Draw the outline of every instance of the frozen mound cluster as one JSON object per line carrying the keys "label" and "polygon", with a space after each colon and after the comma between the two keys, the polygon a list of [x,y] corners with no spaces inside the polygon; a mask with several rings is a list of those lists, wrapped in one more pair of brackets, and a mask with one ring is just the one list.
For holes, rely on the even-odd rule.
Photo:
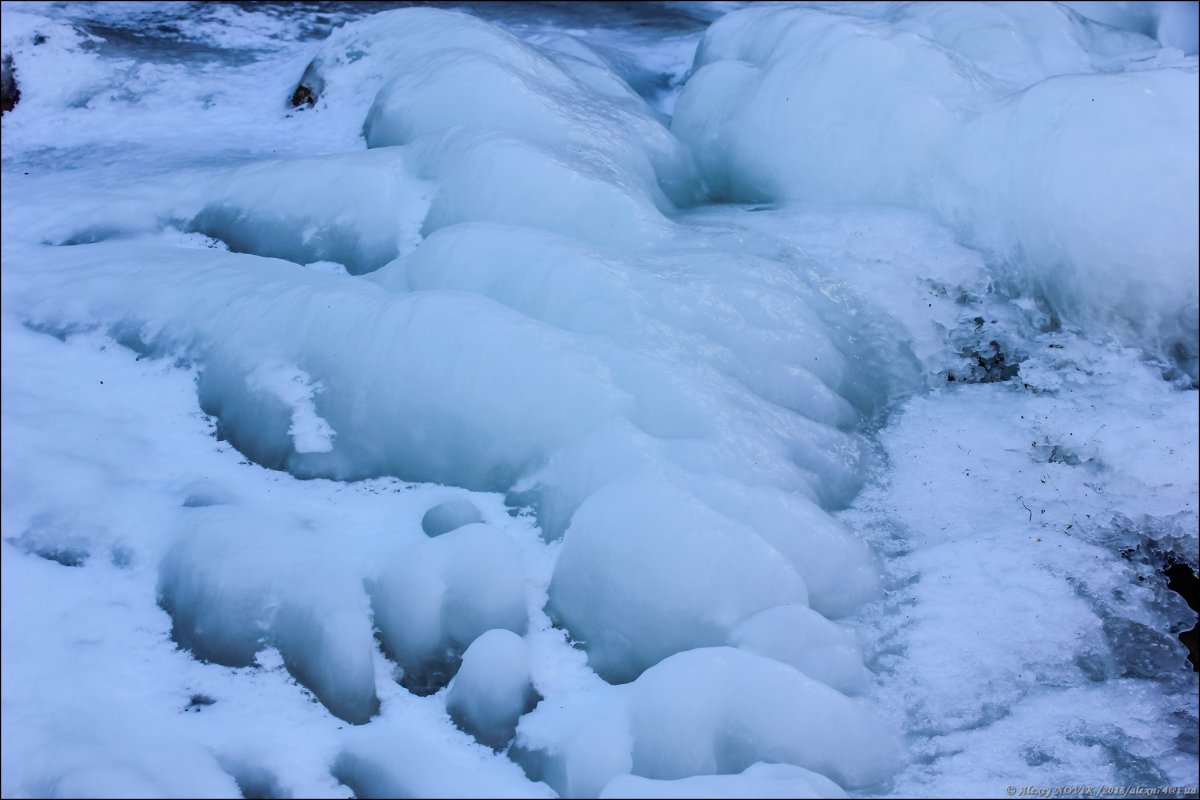
{"label": "frozen mound cluster", "polygon": [[[516,740],[525,767],[562,793],[594,794],[623,773],[661,780],[749,770],[747,782],[796,778],[800,787],[863,786],[885,779],[898,762],[894,736],[859,697],[865,671],[851,635],[828,619],[851,615],[878,590],[866,548],[828,514],[858,491],[865,457],[853,428],[897,387],[917,385],[921,367],[904,346],[865,341],[848,331],[864,300],[830,291],[769,238],[751,246],[719,225],[687,226],[678,211],[704,194],[693,157],[637,95],[580,44],[572,53],[537,49],[461,13],[418,8],[387,12],[344,27],[326,41],[302,78],[315,102],[310,118],[362,103],[364,86],[376,92],[362,118],[367,150],[172,175],[85,222],[43,222],[49,240],[76,245],[41,251],[39,272],[17,289],[32,319],[52,330],[65,319],[104,324],[139,352],[181,352],[201,365],[198,394],[223,436],[254,461],[304,477],[349,480],[389,476],[507,494],[511,505],[531,507],[546,540],[561,540],[545,606],[622,699],[564,722],[551,713],[522,717],[538,699],[521,637],[530,627],[525,565],[513,543],[464,502],[440,504],[425,515],[419,541],[407,535],[367,560],[342,555],[334,541],[288,542],[289,521],[241,517],[228,506],[196,507],[162,564],[158,589],[177,641],[203,660],[246,667],[268,646],[332,713],[353,724],[367,723],[379,709],[373,637],[396,666],[401,684],[418,695],[449,688],[446,708],[460,726],[494,749]],[[348,779],[384,786],[372,759],[352,748],[341,762]],[[155,238],[165,225],[209,237],[208,246],[172,247]],[[758,762],[785,762],[813,772],[762,773]],[[890,347],[896,357],[880,371],[875,351]]]}
{"label": "frozen mound cluster", "polygon": [[[1174,6],[1125,10],[1107,25],[1057,4],[755,5],[723,16],[703,38],[671,121],[649,106],[584,42],[568,35],[543,36],[539,47],[464,13],[416,7],[380,13],[338,28],[280,84],[274,124],[300,144],[279,154],[269,144],[206,167],[201,159],[178,161],[119,190],[79,188],[60,209],[5,203],[5,337],[50,333],[63,342],[102,331],[133,352],[185,368],[216,434],[250,462],[287,473],[276,498],[251,501],[219,482],[174,487],[148,526],[172,532],[152,552],[158,602],[172,639],[195,658],[246,677],[274,661],[338,720],[325,770],[359,795],[837,796],[885,788],[903,761],[892,720],[870,695],[872,677],[849,619],[881,592],[870,552],[833,514],[848,506],[877,464],[861,432],[943,367],[949,329],[999,279],[1044,298],[1064,319],[1168,355],[1195,378],[1197,345],[1196,48]],[[83,34],[5,9],[5,49],[25,83],[20,108],[5,117],[6,140],[37,109],[97,102]],[[68,568],[105,551],[66,515],[31,522],[17,545]],[[82,67],[51,91],[39,76],[42,48],[59,48]],[[273,782],[232,761],[221,768],[242,784]],[[864,237],[854,224],[904,229],[906,236]],[[341,517],[338,492],[362,493],[356,513]],[[382,485],[409,504],[373,497]]]}
{"label": "frozen mound cluster", "polygon": [[1119,326],[1133,342],[1159,354],[1174,354],[1195,380],[1197,344],[1197,121],[1196,62],[1179,48],[1196,53],[1195,4],[1078,4],[1120,28],[1099,24],[1054,3],[950,4],[879,5],[824,9],[766,6],[732,12],[709,27],[696,55],[695,69],[678,102],[671,129],[694,150],[713,197],[741,202],[827,200],[894,204],[926,211],[957,231],[964,241],[1007,264],[1010,279],[1041,292],[1065,319],[1090,326]]}

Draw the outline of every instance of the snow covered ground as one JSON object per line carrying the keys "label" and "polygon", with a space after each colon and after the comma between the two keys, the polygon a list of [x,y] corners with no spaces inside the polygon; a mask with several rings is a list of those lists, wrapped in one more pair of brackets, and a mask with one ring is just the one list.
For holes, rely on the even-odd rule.
{"label": "snow covered ground", "polygon": [[2,125],[2,786],[4,797],[763,796],[1002,796],[1070,786],[1062,795],[1197,794],[1197,681],[1183,639],[1196,623],[1198,451],[1197,3],[940,4],[482,3],[433,8],[397,3],[2,3],[5,110]]}

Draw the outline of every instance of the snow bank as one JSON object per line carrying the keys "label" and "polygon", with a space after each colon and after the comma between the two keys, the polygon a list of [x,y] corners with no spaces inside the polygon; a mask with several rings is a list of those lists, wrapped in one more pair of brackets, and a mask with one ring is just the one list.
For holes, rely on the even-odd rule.
{"label": "snow bank", "polygon": [[[130,752],[121,752],[108,743],[62,730],[59,738],[44,743],[48,755],[36,771],[42,773],[29,779],[30,796],[53,798],[157,798],[202,793],[209,797],[234,798],[242,796],[232,778],[219,767],[217,761],[203,747],[190,743],[152,738],[125,725],[106,725],[108,734],[137,742]],[[154,758],[146,758],[143,754],[154,752]]]}
{"label": "snow bank", "polygon": [[673,131],[693,148],[714,197],[746,202],[808,200],[889,203],[929,211],[1010,268],[1014,278],[1041,291],[1062,315],[1098,326],[1119,323],[1140,343],[1163,353],[1177,342],[1194,354],[1197,341],[1197,71],[1194,63],[1142,36],[1093,24],[1054,4],[930,5],[897,8],[819,9],[759,6],[726,15],[707,31],[673,119]]}

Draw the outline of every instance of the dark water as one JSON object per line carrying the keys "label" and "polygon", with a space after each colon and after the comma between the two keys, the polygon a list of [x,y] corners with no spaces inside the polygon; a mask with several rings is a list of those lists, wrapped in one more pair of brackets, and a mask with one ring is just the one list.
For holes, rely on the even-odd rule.
{"label": "dark water", "polygon": [[[400,2],[385,0],[365,2],[239,2],[190,2],[127,8],[117,15],[100,4],[92,6],[59,3],[50,12],[68,18],[83,30],[103,40],[89,45],[110,56],[160,62],[221,61],[228,63],[249,62],[274,49],[269,39],[276,38],[275,44],[321,40],[346,23],[390,9],[423,6],[460,10],[505,26],[621,31],[633,34],[679,35],[700,32],[725,10],[702,4],[680,4],[661,2],[577,2],[569,0],[545,0],[541,2],[487,2],[483,0],[451,0],[443,2]],[[277,37],[268,37],[259,45],[228,46],[213,35],[230,26],[229,11],[267,16],[285,24]]]}
{"label": "dark water", "polygon": [[291,18],[305,16],[313,18],[313,38],[322,38],[321,25],[333,25],[390,9],[417,6],[425,6],[463,10],[485,19],[503,22],[533,20],[561,27],[600,28],[640,28],[685,33],[701,30],[720,14],[715,8],[707,8],[700,4],[683,5],[674,3],[641,1],[633,2],[581,2],[577,0],[542,0],[527,2],[505,2],[501,0],[453,0],[426,2],[391,2],[384,0],[365,2],[304,2],[300,3],[250,2],[243,1],[228,3],[249,10]]}

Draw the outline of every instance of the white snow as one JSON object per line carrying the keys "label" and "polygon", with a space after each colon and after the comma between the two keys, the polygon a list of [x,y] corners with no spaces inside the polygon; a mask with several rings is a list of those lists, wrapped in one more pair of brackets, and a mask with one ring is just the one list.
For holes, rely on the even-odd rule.
{"label": "white snow", "polygon": [[314,384],[306,373],[293,365],[276,362],[265,362],[254,369],[246,378],[250,390],[269,394],[289,407],[291,420],[288,433],[292,438],[294,450],[298,453],[330,452],[335,431],[316,413],[313,396],[325,388],[320,383]]}
{"label": "white snow", "polygon": [[[468,4],[465,11],[344,5],[3,3],[2,57],[22,96],[3,116],[0,315],[3,361],[2,787],[6,796],[890,796],[1003,795],[1006,785],[1182,786],[1196,775],[1196,681],[1178,637],[1196,618],[1161,571],[1197,564],[1198,120],[1195,3]],[[303,85],[315,103],[288,102]]]}

